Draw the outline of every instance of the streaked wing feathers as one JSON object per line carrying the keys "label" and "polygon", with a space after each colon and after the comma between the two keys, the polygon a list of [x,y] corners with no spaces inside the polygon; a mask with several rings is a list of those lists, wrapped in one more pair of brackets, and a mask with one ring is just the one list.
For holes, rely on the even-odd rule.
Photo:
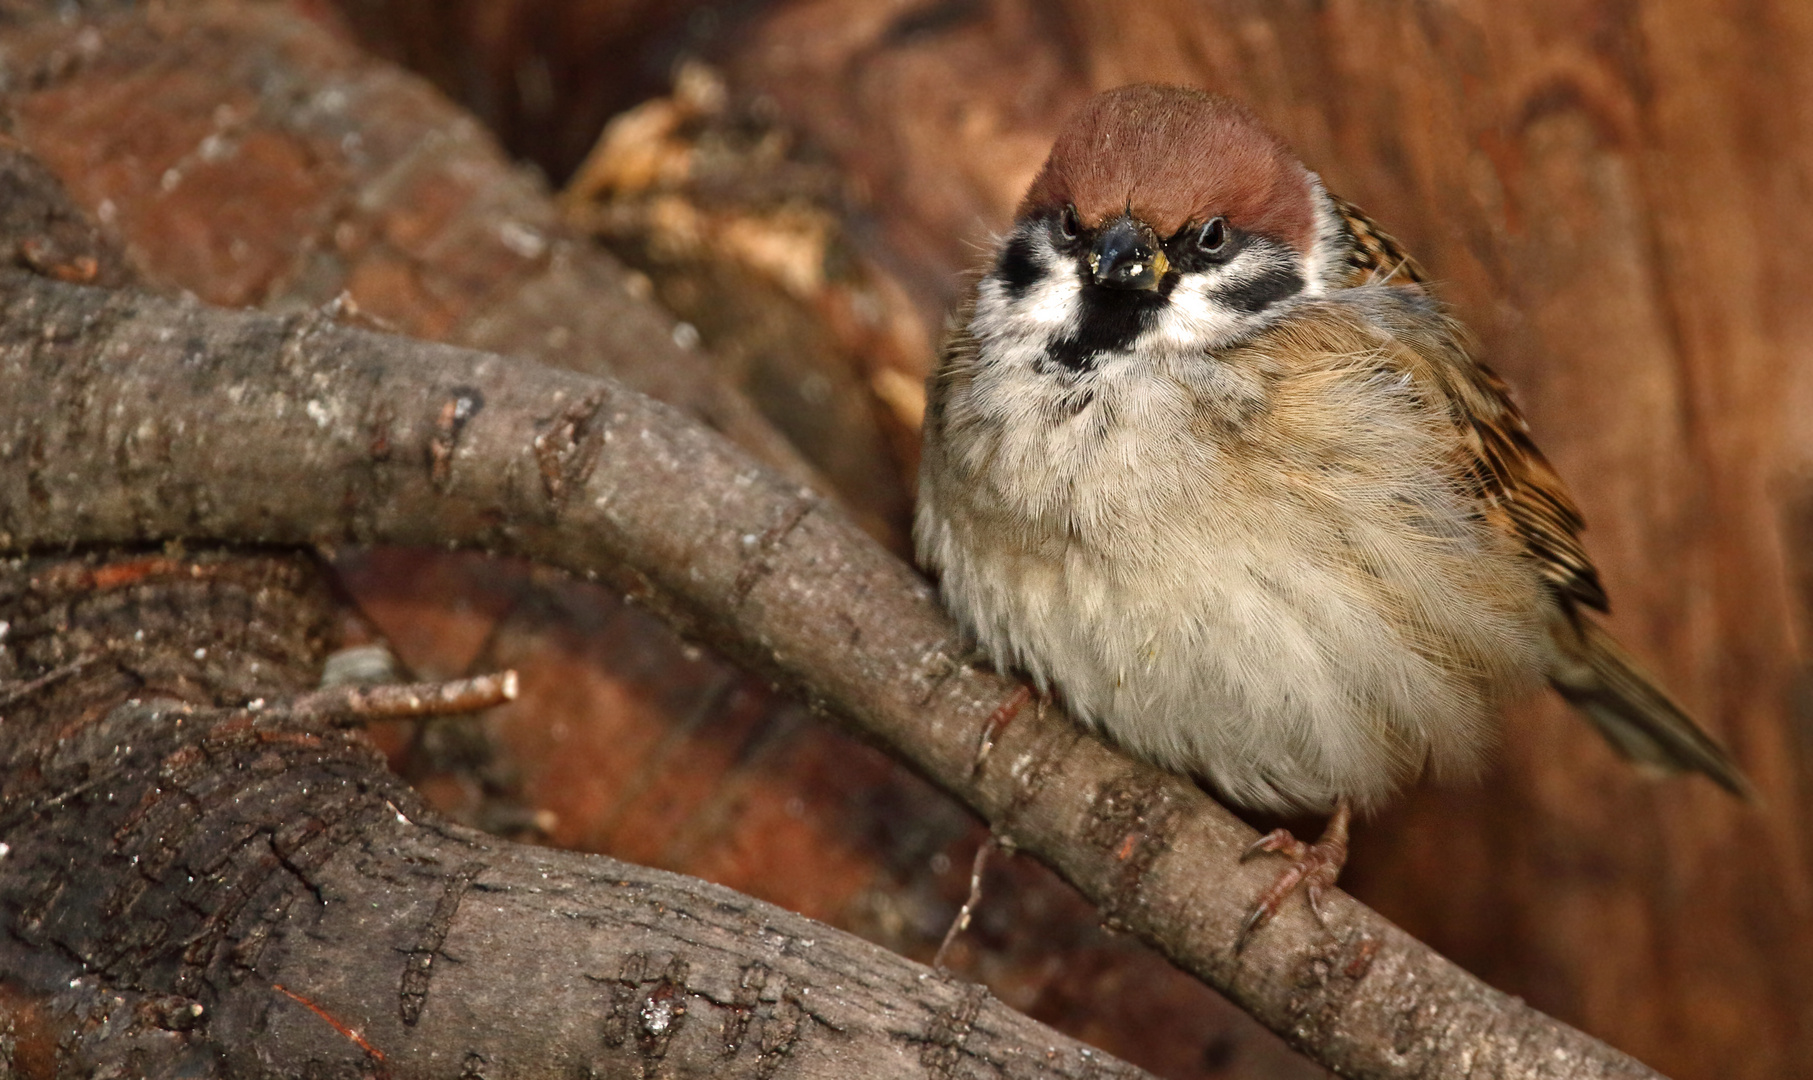
{"label": "streaked wing feathers", "polygon": [[[1462,354],[1455,369],[1440,374],[1450,389],[1468,398],[1453,414],[1471,458],[1467,470],[1481,497],[1517,531],[1544,578],[1565,603],[1578,603],[1605,612],[1609,604],[1596,570],[1579,540],[1585,523],[1557,473],[1535,445],[1503,379],[1485,365]],[[1427,283],[1426,274],[1400,244],[1354,204],[1330,195],[1355,241],[1349,257],[1353,284],[1388,284],[1419,289]]]}
{"label": "streaked wing feathers", "polygon": [[1394,237],[1380,229],[1376,223],[1354,204],[1330,194],[1331,199],[1353,238],[1354,244],[1347,257],[1351,271],[1346,284],[1425,284],[1428,280],[1423,270]]}
{"label": "streaked wing feathers", "polygon": [[1464,419],[1463,439],[1475,459],[1474,475],[1484,497],[1507,515],[1545,579],[1562,598],[1604,612],[1609,602],[1597,573],[1579,538],[1585,522],[1557,473],[1530,438],[1525,420],[1509,396],[1508,388],[1494,371],[1476,362],[1468,374],[1472,390],[1486,400]]}

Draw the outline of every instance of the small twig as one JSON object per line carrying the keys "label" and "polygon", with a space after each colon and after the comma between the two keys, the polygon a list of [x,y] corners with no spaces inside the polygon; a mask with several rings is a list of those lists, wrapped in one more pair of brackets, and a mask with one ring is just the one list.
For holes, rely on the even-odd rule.
{"label": "small twig", "polygon": [[973,859],[968,897],[951,923],[932,961],[932,968],[946,972],[945,957],[958,935],[969,927],[975,910],[981,899],[984,872],[989,856],[999,843],[992,832],[979,847]]}
{"label": "small twig", "polygon": [[272,982],[272,986],[275,990],[312,1011],[342,1035],[352,1041],[381,1065],[385,1062],[385,1055],[368,1041],[356,1030],[341,1022],[311,1000],[290,990],[281,984]]}
{"label": "small twig", "polygon": [[159,554],[109,562],[97,567],[74,565],[57,565],[42,577],[33,579],[33,586],[39,590],[70,591],[82,590],[107,591],[171,579],[203,579],[215,576],[222,569],[219,564],[208,565],[187,559]]}
{"label": "small twig", "polygon": [[67,664],[60,666],[32,679],[7,687],[0,688],[0,707],[5,707],[19,701],[79,672],[99,659],[99,654],[86,654]]}
{"label": "small twig", "polygon": [[407,719],[474,712],[516,700],[520,683],[514,669],[475,677],[445,681],[373,686],[336,686],[313,691],[280,708],[283,713],[300,719],[323,718],[345,723]]}

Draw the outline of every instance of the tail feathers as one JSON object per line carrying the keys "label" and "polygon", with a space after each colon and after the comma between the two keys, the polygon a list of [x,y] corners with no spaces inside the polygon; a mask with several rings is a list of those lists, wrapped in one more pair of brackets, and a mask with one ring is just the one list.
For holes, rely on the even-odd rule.
{"label": "tail feathers", "polygon": [[1556,634],[1564,660],[1550,676],[1555,689],[1586,716],[1613,747],[1628,758],[1672,772],[1687,770],[1700,771],[1734,795],[1754,802],[1754,789],[1726,750],[1708,734],[1599,626],[1582,617]]}

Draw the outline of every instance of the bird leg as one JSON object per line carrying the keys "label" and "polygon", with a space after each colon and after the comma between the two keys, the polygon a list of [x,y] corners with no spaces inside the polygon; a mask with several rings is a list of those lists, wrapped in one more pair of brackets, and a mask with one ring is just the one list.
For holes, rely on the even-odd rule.
{"label": "bird leg", "polygon": [[1259,897],[1242,925],[1236,944],[1236,951],[1243,949],[1254,932],[1271,920],[1287,897],[1299,888],[1303,889],[1312,912],[1320,924],[1327,925],[1319,905],[1323,892],[1333,885],[1347,858],[1351,807],[1346,797],[1337,799],[1334,811],[1321,837],[1312,844],[1306,844],[1284,828],[1277,829],[1252,844],[1240,858],[1244,862],[1262,853],[1281,853],[1291,860],[1272,885]]}

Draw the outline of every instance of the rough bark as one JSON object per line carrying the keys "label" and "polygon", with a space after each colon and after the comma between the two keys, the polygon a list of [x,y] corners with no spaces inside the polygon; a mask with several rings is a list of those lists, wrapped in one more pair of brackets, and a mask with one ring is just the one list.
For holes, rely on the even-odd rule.
{"label": "rough bark", "polygon": [[[307,691],[344,616],[319,564],[293,555],[222,552],[51,556],[0,563],[0,1000],[0,1070],[11,1076],[301,1076],[667,1075],[1144,1076],[1003,1007],[982,988],[931,974],[873,945],[729,890],[627,864],[523,848],[445,823],[394,775],[353,723],[483,707],[515,694],[515,675],[426,690],[391,687]],[[53,175],[10,143],[0,143],[0,250],[54,280],[131,284],[136,277],[116,246],[68,203]]]}
{"label": "rough bark", "polygon": [[1636,1062],[1484,985],[1346,897],[1331,900],[1326,930],[1294,905],[1243,955],[1231,951],[1238,922],[1269,869],[1235,864],[1253,833],[1185,781],[1128,760],[1054,714],[1037,712],[1009,724],[986,768],[971,769],[980,730],[1014,685],[965,665],[953,631],[923,580],[865,537],[818,496],[765,470],[667,408],[612,383],[483,354],[378,337],[306,317],[276,319],[90,290],[13,272],[0,280],[0,379],[21,390],[0,411],[0,544],[22,550],[80,540],[120,545],[186,537],[265,543],[459,544],[532,557],[579,574],[616,577],[640,600],[845,720],[985,816],[1003,840],[1048,862],[1096,902],[1110,922],[1140,935],[1320,1061],[1348,1076],[1654,1076]]}
{"label": "rough bark", "polygon": [[[281,312],[338,307],[340,319],[590,370],[598,357],[668,379],[674,321],[628,293],[639,281],[545,224],[557,216],[542,185],[505,159],[463,112],[296,17],[320,18],[323,5],[180,3],[87,5],[95,28],[60,4],[10,5],[40,12],[26,26],[0,28],[0,52],[17,74],[1,97],[19,136],[54,162],[90,214],[103,216],[160,290]],[[390,724],[372,733],[394,765],[434,806],[460,823],[702,877],[851,931],[914,959],[929,960],[964,893],[970,857],[985,833],[966,810],[886,756],[807,716],[800,704],[710,651],[692,647],[619,594],[517,561],[391,549],[336,551],[335,570],[408,668],[438,678],[514,665],[524,670],[523,696],[504,708],[419,729]],[[1090,905],[1040,863],[1000,857],[991,861],[986,904],[947,958],[954,970],[1043,1022],[1172,1079],[1285,1080],[1322,1074],[1238,1009],[1131,938],[1104,930]],[[897,506],[891,483],[839,484],[846,505]],[[810,340],[774,348],[786,374],[811,368]],[[804,418],[871,411],[848,400],[830,410],[769,393]],[[630,66],[601,63],[602,46],[579,60],[593,76],[622,75]],[[503,237],[531,250],[536,236],[553,241],[543,263],[510,250]],[[716,320],[755,305],[705,300]],[[714,176],[713,189],[749,192],[742,176]],[[716,370],[747,386],[716,349],[705,351]],[[837,257],[825,269],[832,286],[850,284]],[[854,463],[815,458],[835,481]],[[890,353],[864,346],[866,363],[885,364]],[[850,379],[819,369],[836,394]],[[712,235],[749,237],[734,221]],[[690,314],[710,344],[714,323]],[[915,390],[917,374],[892,379]]]}
{"label": "rough bark", "polygon": [[310,694],[340,612],[309,557],[225,553],[6,562],[0,572],[0,928],[0,1064],[9,1076],[477,1076],[1127,1077],[1147,1075],[1046,1029],[994,1001],[982,987],[951,980],[851,936],[724,888],[607,859],[517,845],[443,822],[394,774],[331,694]]}
{"label": "rough bark", "polygon": [[[612,861],[538,852],[447,825],[387,770],[367,739],[336,724],[482,705],[513,694],[516,680],[468,680],[433,694],[401,687],[309,689],[343,613],[312,560],[246,551],[41,557],[0,562],[0,1074],[11,1076],[313,1076],[686,1075],[1143,1076],[1004,1007],[980,987],[938,976],[847,935],[725,889]],[[11,143],[0,143],[0,250],[49,278],[127,284],[136,277],[108,238],[69,205],[54,177]]]}
{"label": "rough bark", "polygon": [[397,332],[523,355],[582,371],[608,374],[688,412],[736,441],[769,465],[806,482],[823,483],[797,450],[718,375],[705,355],[674,341],[674,317],[638,297],[623,266],[563,225],[542,180],[506,160],[487,133],[411,75],[367,57],[301,16],[276,5],[190,0],[163,8],[103,3],[81,18],[65,18],[55,4],[25,4],[0,39],[0,58],[10,75],[3,96],[10,131],[62,179],[75,199],[119,235],[153,287],[228,306],[259,305],[290,311],[322,307],[343,297],[364,320]]}

